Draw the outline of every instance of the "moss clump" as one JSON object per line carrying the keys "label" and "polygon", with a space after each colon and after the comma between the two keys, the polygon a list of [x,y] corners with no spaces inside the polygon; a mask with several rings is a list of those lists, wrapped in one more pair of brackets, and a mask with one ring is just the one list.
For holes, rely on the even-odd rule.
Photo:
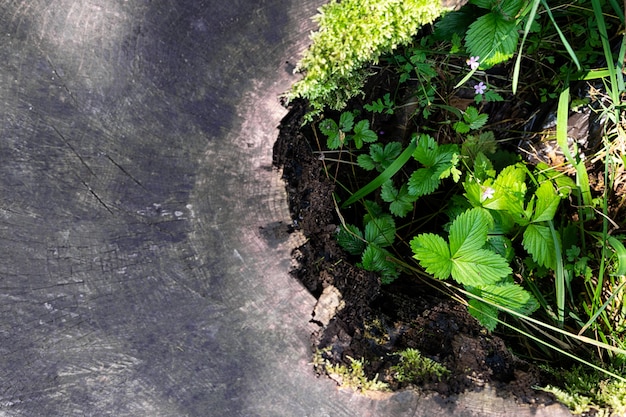
{"label": "moss clump", "polygon": [[311,107],[308,119],[320,113],[327,107],[336,110],[344,109],[347,101],[361,92],[367,73],[366,65],[375,64],[383,53],[391,51],[398,46],[408,43],[423,25],[433,22],[445,10],[438,1],[426,0],[344,0],[340,2],[332,0],[321,8],[314,18],[320,28],[310,36],[312,43],[298,64],[297,71],[305,73],[305,77],[294,85],[287,96],[289,100],[300,97],[308,100]]}
{"label": "moss clump", "polygon": [[394,378],[399,382],[404,383],[417,384],[433,380],[440,380],[451,372],[442,365],[422,355],[417,349],[409,348],[398,353],[400,357],[400,362],[391,368]]}
{"label": "moss clump", "polygon": [[337,364],[332,364],[329,360],[324,358],[324,355],[328,353],[331,349],[327,348],[321,350],[317,350],[314,356],[313,363],[317,371],[327,373],[331,379],[335,380],[339,385],[351,388],[356,391],[389,391],[388,385],[378,379],[378,375],[371,379],[366,376],[364,368],[366,364],[365,358],[357,359],[349,357],[350,363],[348,366]]}
{"label": "moss clump", "polygon": [[[555,376],[558,380],[563,382],[563,388],[549,385],[541,389],[554,395],[557,400],[569,408],[573,414],[580,414],[593,412],[599,416],[621,416],[626,414],[626,381],[617,379],[607,379],[606,375],[595,372],[581,366],[574,366],[569,369],[556,370],[549,367],[543,367],[548,372]],[[623,371],[617,373],[624,375]]]}

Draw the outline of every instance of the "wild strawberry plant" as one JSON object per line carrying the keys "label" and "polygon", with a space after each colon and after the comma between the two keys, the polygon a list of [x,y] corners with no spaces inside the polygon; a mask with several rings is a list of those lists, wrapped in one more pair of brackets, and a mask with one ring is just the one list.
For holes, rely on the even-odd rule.
{"label": "wild strawberry plant", "polygon": [[[623,114],[624,76],[622,69],[626,48],[619,28],[624,26],[623,11],[617,1],[576,0],[567,6],[551,7],[543,0],[469,0],[468,6],[446,14],[435,24],[433,33],[411,41],[403,35],[383,35],[398,26],[372,31],[371,39],[353,34],[364,33],[353,9],[343,16],[338,7],[359,8],[358,2],[345,0],[322,9],[321,29],[335,25],[338,31],[315,35],[313,47],[300,66],[308,75],[295,86],[290,96],[307,98],[311,107],[309,122],[326,109],[341,110],[351,98],[359,111],[332,112],[313,124],[326,138],[326,148],[341,152],[355,179],[356,189],[340,184],[350,193],[338,209],[360,205],[357,225],[342,223],[336,239],[366,270],[378,272],[385,284],[415,270],[407,265],[407,250],[421,270],[466,295],[469,311],[490,331],[500,323],[511,328],[512,318],[500,316],[502,310],[541,329],[534,334],[512,327],[532,340],[600,370],[599,361],[610,359],[614,367],[604,373],[619,379],[626,369],[626,279],[626,250],[622,234],[612,232],[608,202],[618,174],[626,164]],[[542,163],[532,165],[502,149],[502,141],[509,139],[489,123],[488,104],[511,99],[524,75],[527,90],[535,91],[534,98],[540,104],[558,99],[556,140],[573,175]],[[603,132],[603,152],[590,158],[568,145],[570,80],[600,80],[608,93],[591,112],[601,113],[616,129]],[[397,90],[360,102],[365,78],[380,63],[396,72]],[[377,119],[396,116],[410,107],[409,125],[414,129],[410,139],[385,136],[374,127]],[[605,190],[593,196],[588,173],[591,159],[604,163],[603,183]],[[589,362],[576,355],[581,344],[590,344],[600,354]],[[403,20],[394,13],[403,10],[396,2],[384,2],[393,25]],[[425,201],[440,203],[434,214],[424,213]],[[463,89],[465,104],[453,104],[450,98]],[[360,13],[370,13],[376,0],[368,0]],[[531,74],[523,74],[521,62],[531,59],[536,63],[525,67]],[[600,49],[604,52],[601,60],[606,68],[596,68]],[[408,101],[399,90],[412,92]],[[447,222],[429,222],[441,218],[446,214]],[[416,0],[406,7],[421,7]],[[593,97],[582,99],[586,107]],[[406,48],[393,48],[411,42]],[[507,85],[502,79],[514,79]],[[380,35],[395,41],[381,40]]]}

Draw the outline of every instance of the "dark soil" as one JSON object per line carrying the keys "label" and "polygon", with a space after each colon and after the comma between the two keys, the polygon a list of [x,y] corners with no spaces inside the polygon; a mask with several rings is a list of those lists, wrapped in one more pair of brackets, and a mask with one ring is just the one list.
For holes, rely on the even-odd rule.
{"label": "dark soil", "polygon": [[409,348],[417,348],[426,356],[442,364],[451,371],[450,375],[440,381],[426,381],[418,388],[448,395],[479,389],[487,384],[496,387],[503,396],[513,396],[522,402],[547,403],[553,401],[546,393],[533,390],[532,386],[541,385],[541,375],[537,368],[513,355],[500,337],[487,333],[462,305],[426,283],[410,277],[403,276],[390,285],[381,286],[379,278],[374,274],[355,267],[354,262],[337,244],[334,237],[339,221],[332,195],[336,185],[326,176],[321,160],[313,153],[317,148],[312,135],[303,133],[302,118],[304,111],[303,104],[295,102],[280,126],[280,135],[274,147],[274,164],[282,169],[287,188],[294,229],[300,230],[307,238],[306,243],[294,251],[293,255],[300,266],[292,272],[315,297],[320,297],[326,287],[334,287],[340,292],[344,305],[331,317],[311,317],[320,327],[312,336],[312,350],[328,348],[324,357],[333,363],[350,364],[350,358],[365,358],[367,375],[389,383],[393,389],[402,389],[408,386],[392,381],[390,368],[399,360],[393,353]]}

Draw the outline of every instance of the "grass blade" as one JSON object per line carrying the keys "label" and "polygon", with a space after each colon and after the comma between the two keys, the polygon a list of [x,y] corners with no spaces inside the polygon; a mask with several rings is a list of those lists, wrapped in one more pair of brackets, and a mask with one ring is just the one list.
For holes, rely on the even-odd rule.
{"label": "grass blade", "polygon": [[548,15],[552,22],[562,42],[568,53],[577,67],[579,71],[582,69],[579,61],[571,46],[560,29],[553,16],[548,4],[547,4],[546,0],[540,0],[546,10]]}
{"label": "grass blade", "polygon": [[594,323],[597,318],[605,311],[607,307],[611,302],[620,292],[626,284],[626,281],[623,281],[618,287],[605,302],[601,307],[597,309],[593,315],[581,329],[578,334],[580,335],[584,333],[590,325]]}
{"label": "grass blade", "polygon": [[550,228],[552,239],[554,243],[556,254],[555,284],[558,324],[559,328],[563,328],[565,317],[565,294],[566,276],[566,272],[563,266],[563,258],[559,240],[552,221],[548,222]]}
{"label": "grass blade", "polygon": [[380,187],[401,169],[411,157],[417,145],[417,141],[415,137],[407,147],[389,167],[387,168],[373,180],[369,183],[355,192],[351,197],[342,204],[342,208],[344,208],[368,195]]}
{"label": "grass blade", "polygon": [[[460,288],[456,287],[448,283],[448,286],[456,288],[456,290],[468,297],[476,299],[487,304],[491,305],[508,314],[526,322],[533,323],[533,324],[570,338],[575,339],[583,343],[594,346],[598,348],[614,352],[622,355],[626,355],[626,350],[599,341],[585,336],[575,334],[543,322],[528,316],[519,313],[506,307],[502,306],[496,304]],[[514,327],[512,327],[517,331],[520,330]]]}
{"label": "grass blade", "polygon": [[514,68],[512,84],[512,90],[513,94],[516,94],[519,79],[519,75],[521,63],[521,58],[524,44],[531,27],[536,15],[537,10],[541,0],[534,0],[532,6],[531,10],[528,16],[528,19],[525,26],[523,35],[522,40],[520,44],[519,49]]}
{"label": "grass blade", "polygon": [[582,218],[588,220],[593,218],[593,212],[592,208],[593,204],[588,175],[585,164],[583,160],[577,160],[571,153],[569,148],[567,131],[568,129],[569,107],[569,101],[570,93],[569,86],[561,92],[558,103],[557,114],[556,139],[558,144],[567,160],[576,170],[576,183],[582,197]]}

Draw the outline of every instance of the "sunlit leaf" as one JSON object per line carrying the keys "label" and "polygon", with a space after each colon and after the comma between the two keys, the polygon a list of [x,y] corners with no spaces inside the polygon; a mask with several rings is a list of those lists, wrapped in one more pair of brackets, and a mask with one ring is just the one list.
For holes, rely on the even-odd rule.
{"label": "sunlit leaf", "polygon": [[494,65],[507,60],[512,57],[516,49],[519,37],[518,28],[515,20],[508,20],[496,13],[488,13],[478,18],[474,23],[469,26],[466,36],[466,47],[470,55],[480,57],[480,68],[486,69]]}
{"label": "sunlit leaf", "polygon": [[560,198],[554,189],[554,188],[550,182],[543,182],[535,193],[536,198],[536,202],[532,219],[533,222],[549,221],[553,219],[559,204]]}
{"label": "sunlit leaf", "polygon": [[455,219],[450,228],[449,238],[450,246],[450,252],[454,258],[463,256],[466,254],[471,253],[483,247],[486,241],[489,228],[493,222],[488,212],[480,208],[474,208],[461,214]]}
{"label": "sunlit leaf", "polygon": [[469,253],[465,253],[460,257],[452,259],[451,276],[458,282],[465,285],[474,286],[478,286],[488,284],[494,284],[513,272],[509,266],[507,261],[501,256],[491,251],[484,249],[479,249]]}
{"label": "sunlit leaf", "polygon": [[450,276],[452,268],[452,263],[450,259],[450,253],[448,245],[442,237],[434,234],[427,233],[421,234],[412,239],[410,245],[414,254],[414,258],[418,260],[427,273],[432,274],[435,278],[442,279],[446,279]]}
{"label": "sunlit leaf", "polygon": [[540,224],[531,223],[527,227],[523,234],[522,244],[526,250],[537,264],[543,266],[553,269],[556,269],[556,248],[550,228]]}

